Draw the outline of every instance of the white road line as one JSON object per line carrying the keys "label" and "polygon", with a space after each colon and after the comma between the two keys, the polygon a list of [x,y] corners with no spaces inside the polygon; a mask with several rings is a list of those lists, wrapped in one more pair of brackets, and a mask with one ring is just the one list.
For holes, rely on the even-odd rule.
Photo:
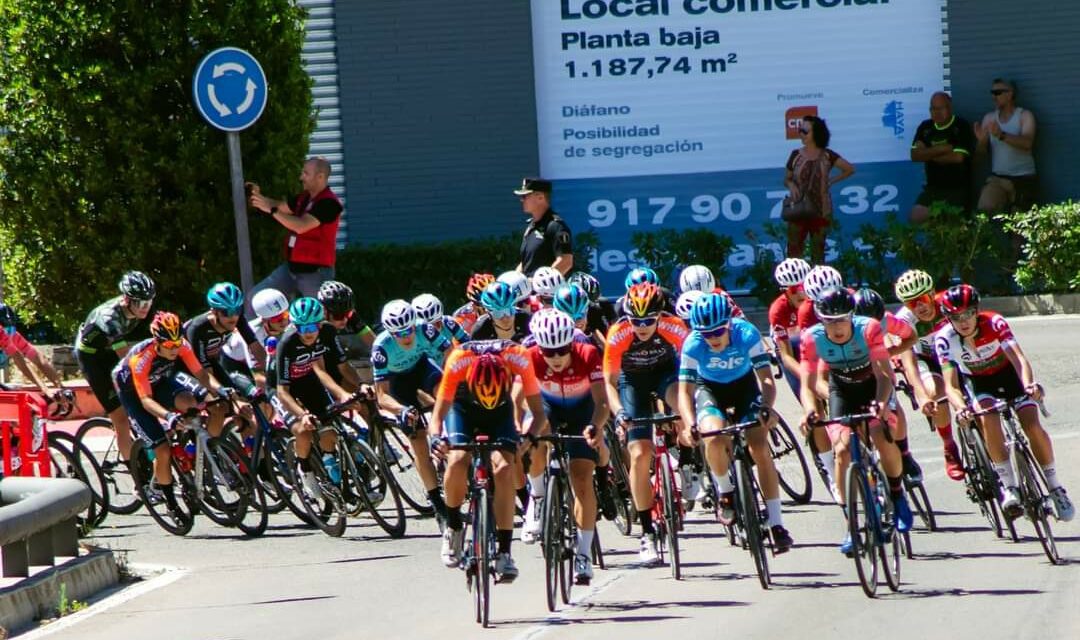
{"label": "white road line", "polygon": [[140,573],[161,573],[147,580],[139,582],[130,587],[124,588],[92,604],[85,609],[39,628],[19,635],[19,640],[35,640],[71,627],[93,616],[107,611],[136,598],[166,586],[187,575],[191,570],[184,568],[158,565],[132,564],[132,568]]}
{"label": "white road line", "polygon": [[511,640],[534,640],[551,630],[562,626],[551,623],[560,621],[566,613],[580,609],[581,604],[587,604],[589,600],[605,591],[628,574],[627,568],[611,571],[614,575],[590,587],[582,597],[573,600],[569,608],[562,609],[546,617],[544,622],[531,627],[514,636]]}

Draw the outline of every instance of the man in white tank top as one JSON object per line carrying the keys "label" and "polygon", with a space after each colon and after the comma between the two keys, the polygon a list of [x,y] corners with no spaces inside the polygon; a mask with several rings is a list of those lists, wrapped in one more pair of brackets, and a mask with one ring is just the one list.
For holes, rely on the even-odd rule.
{"label": "man in white tank top", "polygon": [[991,174],[983,187],[979,197],[978,210],[990,213],[1007,212],[1011,210],[1026,210],[1034,204],[1037,191],[1037,179],[1034,158],[1032,154],[1036,131],[1036,121],[1031,111],[1016,106],[1016,87],[1013,82],[996,78],[992,84],[991,93],[996,109],[985,116],[974,128],[979,151],[984,152],[989,145],[991,156]]}

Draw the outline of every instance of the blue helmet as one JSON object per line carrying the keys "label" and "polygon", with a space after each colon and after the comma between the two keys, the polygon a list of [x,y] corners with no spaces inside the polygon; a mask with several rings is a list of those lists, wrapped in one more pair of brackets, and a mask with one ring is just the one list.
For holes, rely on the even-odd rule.
{"label": "blue helmet", "polygon": [[206,294],[206,299],[208,304],[211,309],[223,311],[228,316],[238,315],[242,310],[244,302],[244,295],[240,288],[233,284],[228,282],[219,282],[211,287]]}
{"label": "blue helmet", "polygon": [[497,281],[488,285],[484,290],[480,297],[480,303],[488,312],[497,314],[511,311],[515,308],[516,298],[515,291],[508,283]]}
{"label": "blue helmet", "polygon": [[290,307],[290,320],[293,325],[302,325],[318,323],[324,321],[324,310],[323,306],[316,298],[308,297],[301,297],[294,301]]}
{"label": "blue helmet", "polygon": [[576,284],[584,290],[592,302],[597,302],[601,294],[601,289],[599,281],[589,273],[583,272],[575,272],[569,277],[568,282],[572,284]]}
{"label": "blue helmet", "polygon": [[656,272],[652,269],[648,267],[639,267],[631,270],[625,278],[624,285],[627,290],[634,285],[646,282],[660,286],[659,278]]}
{"label": "blue helmet", "polygon": [[580,286],[576,284],[565,284],[556,289],[554,294],[553,307],[567,314],[576,321],[585,317],[589,307],[590,301],[586,291]]}
{"label": "blue helmet", "polygon": [[691,309],[691,325],[693,329],[700,331],[709,331],[728,323],[732,316],[730,305],[724,296],[714,293],[708,293],[700,296]]}

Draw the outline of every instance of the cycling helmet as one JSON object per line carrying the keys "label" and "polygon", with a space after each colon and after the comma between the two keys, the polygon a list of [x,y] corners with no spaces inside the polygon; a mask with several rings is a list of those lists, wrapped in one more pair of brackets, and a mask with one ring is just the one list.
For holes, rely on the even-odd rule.
{"label": "cycling helmet", "polygon": [[582,288],[586,293],[591,301],[595,302],[599,300],[601,293],[600,283],[595,277],[590,274],[583,272],[575,272],[568,280],[569,283],[576,284]]}
{"label": "cycling helmet", "polygon": [[663,307],[663,295],[659,287],[655,284],[647,282],[631,285],[623,299],[623,310],[626,315],[632,318],[643,318],[659,314]]}
{"label": "cycling helmet", "polygon": [[178,341],[182,339],[182,331],[180,318],[175,313],[164,311],[158,311],[154,316],[150,325],[150,333],[157,342],[174,341]]}
{"label": "cycling helmet", "polygon": [[705,265],[691,265],[682,270],[679,276],[679,282],[680,290],[684,292],[695,290],[703,292],[712,292],[716,287],[716,282],[713,273]]}
{"label": "cycling helmet", "polygon": [[690,290],[681,294],[677,300],[675,307],[676,313],[683,320],[689,322],[691,315],[691,311],[695,303],[704,293],[696,290]]}
{"label": "cycling helmet", "polygon": [[387,330],[394,332],[412,328],[416,322],[416,315],[413,306],[407,301],[400,299],[395,299],[385,304],[381,313],[381,319],[382,323]]}
{"label": "cycling helmet", "polygon": [[326,312],[332,316],[343,316],[353,310],[353,292],[351,288],[343,283],[331,280],[323,282],[318,291],[316,297],[323,305]]}
{"label": "cycling helmet", "polygon": [[495,281],[487,286],[482,293],[480,300],[481,305],[489,312],[504,312],[513,310],[516,302],[515,294],[510,285],[505,282]]}
{"label": "cycling helmet", "polygon": [[624,286],[628,291],[634,284],[646,283],[650,283],[655,285],[659,285],[659,278],[656,272],[652,269],[648,267],[639,267],[631,270],[627,275],[624,282]]}
{"label": "cycling helmet", "polygon": [[732,315],[730,305],[724,296],[714,293],[705,293],[698,298],[691,309],[691,325],[693,329],[700,331],[709,331],[717,328],[729,322]]}
{"label": "cycling helmet", "polygon": [[417,295],[412,301],[412,305],[416,316],[417,321],[430,322],[442,319],[443,315],[443,307],[441,301],[435,296],[428,293]]}
{"label": "cycling helmet", "polygon": [[564,284],[557,289],[554,294],[553,303],[554,308],[559,310],[569,315],[575,321],[585,318],[589,308],[590,302],[588,296],[583,288],[576,284]]}
{"label": "cycling helmet", "polygon": [[876,319],[880,321],[884,318],[886,310],[884,301],[881,295],[873,289],[865,287],[860,289],[854,294],[855,310],[855,314],[864,316]]}
{"label": "cycling helmet", "polygon": [[916,269],[912,269],[907,271],[900,275],[895,284],[894,289],[897,298],[902,302],[913,300],[925,294],[934,294],[934,283],[933,279],[927,272]]}
{"label": "cycling helmet", "polygon": [[502,357],[492,353],[486,353],[477,357],[468,372],[466,381],[468,390],[473,401],[485,409],[491,410],[496,408],[508,401],[510,393],[513,376]]}
{"label": "cycling helmet", "polygon": [[466,291],[466,296],[469,301],[475,304],[480,304],[480,297],[487,286],[495,281],[495,275],[488,273],[474,273],[470,278],[467,284]]}
{"label": "cycling helmet", "polygon": [[832,287],[841,288],[843,285],[842,275],[834,268],[826,265],[820,265],[812,268],[806,276],[803,283],[806,294],[811,300],[816,301],[825,290]]}
{"label": "cycling helmet", "polygon": [[810,264],[801,258],[787,258],[779,263],[774,270],[774,278],[778,285],[782,287],[791,287],[796,286],[802,283],[810,272],[811,268]]}
{"label": "cycling helmet", "polygon": [[531,318],[529,324],[530,333],[535,339],[540,348],[553,349],[564,347],[573,341],[575,329],[574,322],[570,315],[554,308],[547,308],[537,311]]}
{"label": "cycling helmet", "polygon": [[939,300],[941,312],[946,315],[952,315],[962,313],[967,310],[973,308],[977,309],[979,305],[979,293],[973,286],[966,284],[960,284],[950,288],[942,294]]}
{"label": "cycling helmet", "polygon": [[260,318],[265,319],[273,318],[289,311],[289,302],[285,295],[276,289],[268,288],[259,291],[253,296],[252,305],[254,311]]}
{"label": "cycling helmet", "polygon": [[309,297],[302,297],[295,300],[290,307],[290,320],[292,324],[297,325],[315,324],[323,321],[325,317],[323,305],[315,298]]}
{"label": "cycling helmet", "polygon": [[139,271],[129,271],[124,274],[119,283],[119,290],[127,297],[135,300],[146,301],[154,298],[156,293],[155,285],[152,279],[144,273]]}
{"label": "cycling helmet", "polygon": [[855,312],[855,300],[853,295],[846,289],[841,286],[830,286],[821,291],[819,297],[814,301],[813,308],[818,318],[822,320],[849,317]]}
{"label": "cycling helmet", "polygon": [[211,287],[206,294],[206,299],[208,304],[211,309],[223,311],[229,316],[237,315],[242,311],[244,300],[244,295],[240,288],[233,284],[228,282],[219,282]]}
{"label": "cycling helmet", "polygon": [[537,269],[533,275],[532,280],[532,287],[536,294],[542,297],[552,297],[557,289],[565,283],[565,279],[562,273],[551,267],[544,266]]}
{"label": "cycling helmet", "polygon": [[520,272],[516,271],[508,271],[500,275],[497,280],[505,283],[509,285],[514,295],[515,303],[525,300],[532,292],[531,284],[526,276]]}

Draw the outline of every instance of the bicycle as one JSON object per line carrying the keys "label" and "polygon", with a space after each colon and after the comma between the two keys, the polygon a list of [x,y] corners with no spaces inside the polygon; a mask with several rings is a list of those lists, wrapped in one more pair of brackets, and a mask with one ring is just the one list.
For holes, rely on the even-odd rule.
{"label": "bicycle", "polygon": [[110,419],[106,417],[93,417],[84,421],[76,431],[75,438],[81,449],[89,452],[102,472],[109,496],[108,501],[108,512],[119,515],[129,515],[138,511],[142,504],[133,479],[128,461],[121,457],[116,437],[115,428]]}
{"label": "bicycle", "polygon": [[780,415],[776,413],[778,422],[776,426],[769,431],[768,439],[780,486],[792,501],[797,504],[808,504],[812,497],[812,482],[808,462],[792,430]]}
{"label": "bicycle", "polygon": [[[1051,564],[1060,564],[1060,559],[1055,538],[1048,518],[1053,511],[1051,504],[1050,490],[1041,466],[1036,459],[1023,429],[1018,426],[1012,403],[998,400],[991,406],[983,409],[969,410],[976,417],[995,413],[1000,415],[1006,447],[1010,455],[1010,462],[1015,469],[1019,493],[1024,515],[1031,521],[1044,552]],[[1049,413],[1041,402],[1037,402],[1039,409],[1044,417],[1048,417]]]}
{"label": "bicycle", "polygon": [[[415,453],[406,436],[399,430],[394,428],[394,423],[381,413],[374,399],[367,398],[364,402],[369,416],[365,421],[367,426],[367,440],[373,450],[377,452],[386,464],[391,473],[391,478],[398,488],[401,497],[409,507],[419,515],[425,517],[434,516],[435,510],[431,504],[425,487],[417,470]],[[415,430],[419,433],[426,433],[427,424],[421,412]],[[362,429],[354,423],[355,427],[359,433]]]}
{"label": "bicycle", "polygon": [[954,427],[965,473],[964,480],[966,493],[970,501],[978,505],[982,514],[987,520],[997,538],[1003,538],[1006,528],[1015,542],[1018,538],[1013,521],[1005,518],[1000,509],[1000,481],[991,461],[981,431],[973,420],[965,425],[958,424]]}
{"label": "bicycle", "polygon": [[[905,491],[909,499],[913,513],[923,524],[927,531],[932,532],[937,530],[936,516],[923,480],[913,481],[907,474],[903,474],[902,479]],[[921,413],[913,388],[906,378],[902,367],[895,367],[894,371],[898,374],[895,383],[896,389],[907,396],[913,411]],[[911,560],[914,556],[909,532],[905,532],[901,535],[906,557]],[[927,416],[926,420],[932,433],[936,433],[932,418]],[[946,401],[945,397],[934,401],[935,406]]]}
{"label": "bicycle", "polygon": [[624,536],[630,536],[636,515],[633,503],[628,473],[629,467],[623,454],[623,446],[615,430],[613,422],[609,420],[605,427],[604,434],[610,454],[609,467],[611,474],[609,488],[616,506],[616,515],[614,523]]}
{"label": "bicycle", "polygon": [[654,446],[652,486],[654,497],[652,510],[654,526],[660,543],[659,552],[661,563],[668,554],[673,577],[677,580],[681,579],[681,565],[678,538],[678,533],[682,528],[683,517],[681,491],[675,482],[673,469],[677,467],[677,463],[670,453],[668,441],[669,432],[664,427],[681,419],[678,415],[657,414],[651,417],[628,419],[629,424],[635,426],[654,426],[653,441]]}
{"label": "bicycle", "polygon": [[[827,421],[814,421],[811,426],[817,428],[832,423],[838,423],[851,429],[849,448],[851,452],[851,463],[848,468],[846,480],[846,508],[849,532],[853,545],[852,554],[863,591],[868,597],[875,598],[878,584],[879,563],[890,591],[899,591],[901,574],[901,538],[896,530],[895,509],[890,493],[887,478],[877,462],[872,439],[869,435],[869,421],[878,419],[876,414],[870,412],[834,417]],[[860,429],[866,434],[864,438],[860,433]]]}

